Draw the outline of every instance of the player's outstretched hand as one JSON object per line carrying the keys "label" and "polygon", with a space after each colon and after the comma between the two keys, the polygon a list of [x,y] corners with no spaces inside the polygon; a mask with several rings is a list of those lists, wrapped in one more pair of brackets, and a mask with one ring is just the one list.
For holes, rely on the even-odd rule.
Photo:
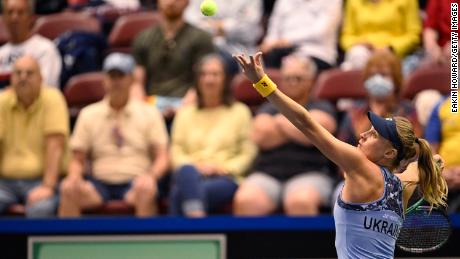
{"label": "player's outstretched hand", "polygon": [[242,68],[243,72],[249,80],[250,80],[254,83],[258,82],[265,74],[262,64],[262,52],[257,52],[254,56],[250,55],[252,56],[247,57],[243,54],[235,55],[234,57],[238,63],[239,63]]}

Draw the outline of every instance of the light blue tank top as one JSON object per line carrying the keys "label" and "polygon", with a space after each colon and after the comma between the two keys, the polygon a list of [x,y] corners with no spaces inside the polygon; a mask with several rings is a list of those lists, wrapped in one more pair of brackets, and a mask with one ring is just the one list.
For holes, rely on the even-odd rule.
{"label": "light blue tank top", "polygon": [[381,166],[381,171],[384,177],[385,185],[384,195],[379,200],[369,203],[347,203],[342,200],[340,193],[334,208],[334,216],[336,232],[336,238],[335,245],[339,259],[364,258],[393,258],[396,240],[403,222],[403,204],[402,193],[403,189],[400,179],[385,168]]}

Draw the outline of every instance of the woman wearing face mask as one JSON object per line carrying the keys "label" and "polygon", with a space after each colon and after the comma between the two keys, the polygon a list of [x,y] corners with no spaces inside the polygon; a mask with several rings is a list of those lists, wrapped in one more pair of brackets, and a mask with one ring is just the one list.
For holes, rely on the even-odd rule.
{"label": "woman wearing face mask", "polygon": [[422,128],[417,119],[416,112],[412,105],[409,101],[400,99],[399,96],[402,86],[403,81],[400,61],[398,57],[391,52],[386,50],[379,50],[368,61],[364,70],[364,84],[367,94],[367,99],[356,103],[346,114],[340,126],[338,135],[339,139],[352,145],[357,145],[359,135],[370,127],[370,123],[367,116],[367,111],[371,111],[382,117],[401,116],[408,118],[414,127],[415,134],[419,137],[422,135]]}

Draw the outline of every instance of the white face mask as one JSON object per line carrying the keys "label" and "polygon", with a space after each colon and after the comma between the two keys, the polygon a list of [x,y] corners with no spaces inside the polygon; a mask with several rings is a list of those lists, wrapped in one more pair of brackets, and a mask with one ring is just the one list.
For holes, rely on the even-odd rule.
{"label": "white face mask", "polygon": [[369,78],[364,82],[364,85],[366,89],[369,94],[370,95],[374,97],[385,97],[393,93],[394,89],[394,85],[392,80],[379,74],[376,74]]}

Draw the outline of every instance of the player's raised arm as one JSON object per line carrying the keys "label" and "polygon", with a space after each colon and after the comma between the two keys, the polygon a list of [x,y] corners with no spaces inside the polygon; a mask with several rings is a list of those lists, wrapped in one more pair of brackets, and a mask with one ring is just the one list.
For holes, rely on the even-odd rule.
{"label": "player's raised arm", "polygon": [[368,170],[372,163],[366,158],[364,154],[352,146],[337,139],[310,116],[310,113],[303,107],[278,90],[276,85],[271,81],[265,73],[261,63],[262,52],[258,52],[255,56],[246,57],[243,55],[237,55],[235,58],[241,66],[245,75],[253,82],[255,88],[261,95],[265,97],[279,109],[283,115],[287,117],[311,142],[314,145],[327,157],[339,166],[349,174],[355,172],[365,174],[373,170]]}

